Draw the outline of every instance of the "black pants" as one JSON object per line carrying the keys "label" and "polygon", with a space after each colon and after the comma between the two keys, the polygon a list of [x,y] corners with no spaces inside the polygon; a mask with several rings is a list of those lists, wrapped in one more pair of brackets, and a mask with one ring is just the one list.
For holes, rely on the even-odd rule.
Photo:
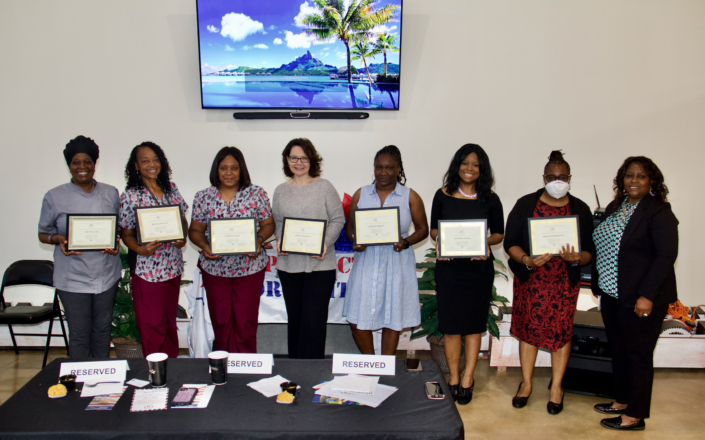
{"label": "black pants", "polygon": [[109,358],[111,334],[111,325],[114,299],[118,286],[117,281],[112,287],[104,292],[96,294],[84,293],[75,293],[56,289],[64,309],[69,330],[69,355],[70,359],[89,358]]}
{"label": "black pants", "polygon": [[329,304],[336,280],[336,270],[293,273],[289,273],[279,270],[278,274],[281,282],[288,318],[288,349],[289,357],[293,359],[323,359],[325,352],[326,330]]}
{"label": "black pants", "polygon": [[641,319],[635,314],[633,308],[625,307],[616,299],[607,295],[601,295],[601,310],[607,336],[612,349],[612,360],[615,383],[616,401],[621,404],[627,404],[626,416],[642,419],[650,417],[650,408],[654,374],[653,365],[653,353],[661,330],[661,326],[669,305],[654,306],[650,315]]}

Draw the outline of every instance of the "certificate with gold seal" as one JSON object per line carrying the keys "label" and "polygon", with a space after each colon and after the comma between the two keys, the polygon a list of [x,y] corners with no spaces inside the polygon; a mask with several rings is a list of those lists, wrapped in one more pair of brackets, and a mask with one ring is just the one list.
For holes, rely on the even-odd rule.
{"label": "certificate with gold seal", "polygon": [[354,222],[354,246],[360,246],[391,245],[396,244],[401,242],[400,220],[400,212],[398,207],[388,207],[386,208],[364,208],[356,209],[353,214]]}
{"label": "certificate with gold seal", "polygon": [[317,256],[321,256],[323,251],[327,221],[323,220],[285,217],[283,220],[282,231],[282,237],[280,245],[282,253],[299,254]]}
{"label": "certificate with gold seal", "polygon": [[488,257],[487,230],[487,219],[471,219],[467,220],[438,220],[438,244],[439,258],[483,258]]}
{"label": "certificate with gold seal", "polygon": [[102,251],[106,249],[116,249],[117,239],[117,229],[118,223],[117,214],[67,214],[67,250],[84,252],[87,251]]}
{"label": "certificate with gold seal", "polygon": [[530,241],[530,254],[532,257],[539,256],[546,254],[559,255],[562,247],[568,245],[575,248],[575,252],[580,253],[580,237],[579,220],[577,215],[569,216],[547,217],[528,218],[528,222]]}
{"label": "certificate with gold seal", "polygon": [[212,255],[232,255],[253,254],[257,254],[257,240],[256,219],[253,217],[245,218],[221,218],[208,220],[208,227],[210,232],[209,243]]}
{"label": "certificate with gold seal", "polygon": [[185,232],[182,221],[182,213],[180,205],[165,205],[135,208],[137,238],[140,245],[155,241],[162,242],[171,242],[179,240],[185,240]]}

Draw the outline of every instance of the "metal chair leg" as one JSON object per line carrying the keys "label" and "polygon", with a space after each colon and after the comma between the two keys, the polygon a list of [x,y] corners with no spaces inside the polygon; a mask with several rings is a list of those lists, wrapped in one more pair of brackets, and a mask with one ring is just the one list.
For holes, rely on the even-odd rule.
{"label": "metal chair leg", "polygon": [[62,330],[63,338],[65,343],[67,354],[67,356],[70,356],[69,349],[69,345],[64,324],[63,318],[63,314],[60,312],[59,314],[60,322]]}
{"label": "metal chair leg", "polygon": [[54,317],[52,317],[49,321],[49,329],[48,331],[46,344],[45,348],[43,362],[42,367],[43,369],[46,365],[47,358],[48,354],[48,349],[50,345],[52,334],[53,325]]}
{"label": "metal chair leg", "polygon": [[8,324],[9,332],[12,340],[15,353],[17,356],[19,353],[14,333],[12,329],[12,325],[10,324]]}

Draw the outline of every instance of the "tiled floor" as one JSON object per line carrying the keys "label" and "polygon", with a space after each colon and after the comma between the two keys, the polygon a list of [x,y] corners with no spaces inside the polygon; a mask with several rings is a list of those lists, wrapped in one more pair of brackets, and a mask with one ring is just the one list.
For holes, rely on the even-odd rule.
{"label": "tiled floor", "polygon": [[[622,433],[601,428],[598,423],[603,416],[592,409],[594,404],[605,401],[604,399],[573,394],[566,394],[563,412],[555,417],[546,412],[550,369],[537,367],[534,382],[534,392],[525,408],[515,410],[510,404],[520,380],[519,368],[509,368],[504,373],[490,367],[488,360],[480,360],[475,376],[476,383],[473,402],[458,408],[465,425],[466,439],[511,439],[532,440],[569,439],[573,440],[590,439],[671,439],[678,440],[705,439],[705,370],[692,370],[662,369],[656,370],[651,418],[647,420],[647,429],[642,432]],[[22,351],[19,356],[10,351],[0,351],[0,403],[4,402],[40,370],[43,351]],[[65,355],[65,351],[57,348],[50,351],[49,361]],[[419,358],[428,359],[427,354],[417,352]],[[430,419],[428,423],[439,423]]]}

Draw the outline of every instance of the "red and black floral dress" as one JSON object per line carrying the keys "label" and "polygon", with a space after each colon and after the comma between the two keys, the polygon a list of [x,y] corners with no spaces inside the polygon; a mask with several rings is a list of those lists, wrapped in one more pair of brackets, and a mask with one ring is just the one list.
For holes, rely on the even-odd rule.
{"label": "red and black floral dress", "polygon": [[[581,283],[576,283],[575,287],[570,286],[566,262],[560,257],[555,256],[541,267],[532,269],[528,280],[521,284],[518,278],[514,277],[513,296],[511,326],[510,333],[520,340],[529,344],[552,351],[558,350],[572,339],[573,323]],[[533,213],[533,217],[553,217],[571,215],[569,204],[562,207],[553,207],[539,200]]]}

